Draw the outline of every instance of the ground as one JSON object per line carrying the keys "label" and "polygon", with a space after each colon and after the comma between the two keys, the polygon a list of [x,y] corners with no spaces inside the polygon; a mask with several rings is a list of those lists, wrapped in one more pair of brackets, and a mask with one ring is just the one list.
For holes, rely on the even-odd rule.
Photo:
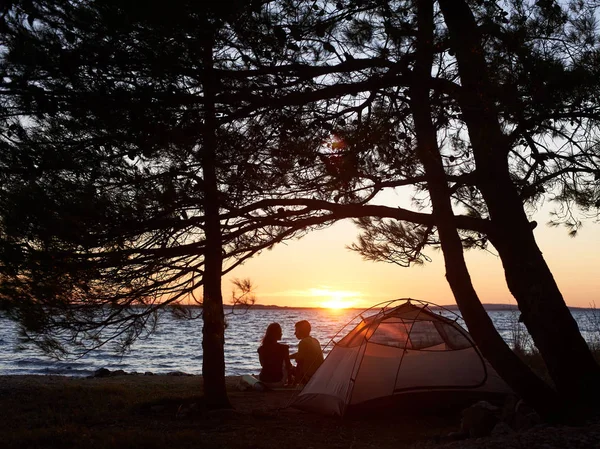
{"label": "ground", "polygon": [[[7,448],[170,448],[300,448],[304,449],[345,448],[424,448],[437,447],[518,448],[535,449],[529,440],[545,441],[533,432],[512,437],[508,443],[505,438],[471,440],[449,443],[444,439],[447,434],[458,429],[460,421],[459,413],[406,416],[394,416],[383,411],[382,415],[357,418],[326,417],[303,412],[288,407],[295,393],[291,391],[262,392],[238,390],[238,378],[227,378],[228,391],[234,410],[207,411],[202,408],[202,378],[198,376],[156,376],[128,375],[107,378],[77,378],[57,376],[0,376],[0,447]],[[600,448],[600,426],[596,425],[582,429],[537,429],[553,441],[567,433],[567,438],[557,448]],[[538,447],[551,448],[555,446],[545,444]]]}

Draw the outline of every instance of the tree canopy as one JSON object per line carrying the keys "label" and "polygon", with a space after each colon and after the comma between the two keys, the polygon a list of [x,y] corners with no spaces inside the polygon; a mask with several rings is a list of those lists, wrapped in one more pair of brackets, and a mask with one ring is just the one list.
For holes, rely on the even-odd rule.
{"label": "tree canopy", "polygon": [[[559,206],[555,219],[575,233],[583,216],[598,218],[600,173],[597,4],[588,2],[461,1],[452,7],[448,1],[224,1],[217,6],[177,0],[167,11],[162,3],[152,1],[143,10],[117,1],[13,1],[2,11],[0,102],[0,304],[45,351],[61,353],[65,344],[89,349],[109,338],[128,345],[161,307],[203,295],[206,312],[204,339],[214,338],[215,353],[223,339],[221,276],[265,248],[344,218],[355,218],[364,232],[354,248],[366,257],[407,266],[427,260],[425,248],[442,245],[448,266],[462,258],[462,248],[494,246],[501,257],[510,289],[560,391],[579,397],[599,374],[533,237],[527,211],[548,199]],[[415,209],[378,205],[379,192],[410,187]],[[576,366],[586,380],[575,384],[567,369]],[[465,290],[452,290],[478,303],[476,293]],[[468,282],[467,268],[457,275]]]}

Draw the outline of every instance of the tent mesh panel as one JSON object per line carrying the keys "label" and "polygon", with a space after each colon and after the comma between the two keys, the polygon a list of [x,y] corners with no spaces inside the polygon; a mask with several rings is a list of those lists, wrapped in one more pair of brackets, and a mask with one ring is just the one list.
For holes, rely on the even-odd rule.
{"label": "tent mesh panel", "polygon": [[388,313],[374,315],[364,319],[348,334],[336,344],[346,347],[355,347],[366,341],[371,343],[400,348],[419,350],[456,350],[470,347],[474,344],[458,329],[456,324],[444,317],[411,306],[410,308],[400,307]]}

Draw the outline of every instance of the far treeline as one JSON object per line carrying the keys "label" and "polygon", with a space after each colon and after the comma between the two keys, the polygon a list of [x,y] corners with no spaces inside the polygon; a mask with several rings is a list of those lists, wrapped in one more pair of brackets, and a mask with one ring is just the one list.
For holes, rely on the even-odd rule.
{"label": "far treeline", "polygon": [[[555,222],[575,234],[583,219],[597,218],[600,205],[600,56],[597,1],[507,0],[309,0],[146,1],[143,6],[120,0],[9,0],[2,4],[0,28],[0,308],[21,324],[22,338],[57,356],[88,351],[105,344],[127,348],[139,335],[153,330],[160,310],[193,298],[202,304],[204,396],[210,407],[230,407],[224,381],[224,315],[221,279],[245,260],[276,244],[345,219],[355,219],[362,232],[353,248],[366,258],[408,266],[428,261],[425,249],[442,248],[447,279],[467,325],[480,350],[512,388],[550,422],[576,422],[600,411],[600,369],[579,331],[536,241],[527,212],[545,200],[556,204]],[[552,384],[543,382],[509,349],[492,324],[472,284],[464,257],[464,249],[493,247],[502,261],[508,288],[516,300],[524,322],[547,367]],[[412,193],[414,209],[376,205],[374,198],[387,189],[404,189]],[[248,297],[252,285],[241,281],[239,302]]]}

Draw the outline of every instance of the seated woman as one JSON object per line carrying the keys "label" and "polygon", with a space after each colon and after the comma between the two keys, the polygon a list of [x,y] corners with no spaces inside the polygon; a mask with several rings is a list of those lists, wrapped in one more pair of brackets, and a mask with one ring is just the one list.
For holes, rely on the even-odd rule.
{"label": "seated woman", "polygon": [[286,384],[292,371],[292,366],[289,356],[289,346],[277,342],[282,338],[282,331],[281,326],[277,323],[272,323],[268,326],[261,345],[258,349],[259,358],[262,368],[259,376],[259,380],[268,387],[280,387]]}

